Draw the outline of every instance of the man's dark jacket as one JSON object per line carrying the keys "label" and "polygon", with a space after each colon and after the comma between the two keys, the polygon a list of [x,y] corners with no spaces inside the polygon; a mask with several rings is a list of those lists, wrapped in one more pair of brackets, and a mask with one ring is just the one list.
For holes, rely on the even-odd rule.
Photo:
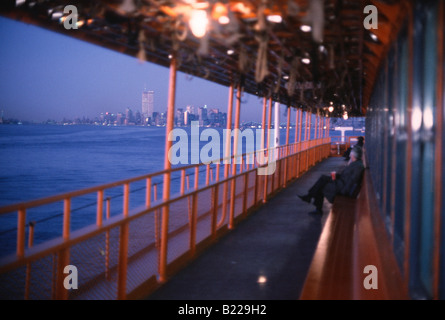
{"label": "man's dark jacket", "polygon": [[364,169],[364,166],[362,160],[356,160],[345,167],[341,173],[337,173],[335,183],[328,183],[323,189],[323,193],[327,200],[332,203],[334,199],[337,194],[344,195],[350,197],[354,197],[361,183]]}

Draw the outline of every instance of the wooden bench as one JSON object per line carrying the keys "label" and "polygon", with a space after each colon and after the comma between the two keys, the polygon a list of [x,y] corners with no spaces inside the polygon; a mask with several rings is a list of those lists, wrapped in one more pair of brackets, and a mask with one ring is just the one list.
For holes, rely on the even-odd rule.
{"label": "wooden bench", "polygon": [[[336,197],[324,226],[303,287],[300,298],[305,300],[362,299],[408,299],[407,291],[398,267],[382,220],[380,216],[377,204],[373,195],[373,190],[368,170],[365,171],[359,194],[356,199],[340,196]],[[364,273],[365,266],[375,266],[377,273],[373,273],[377,278],[377,289],[365,289],[364,280],[370,273]]]}

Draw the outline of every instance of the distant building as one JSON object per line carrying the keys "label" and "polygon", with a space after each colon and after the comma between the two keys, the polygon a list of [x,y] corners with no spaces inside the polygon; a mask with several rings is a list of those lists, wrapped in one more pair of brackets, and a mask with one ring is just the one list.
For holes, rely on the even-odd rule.
{"label": "distant building", "polygon": [[184,126],[184,112],[182,108],[178,108],[176,111],[175,122],[177,126]]}
{"label": "distant building", "polygon": [[199,124],[200,126],[204,126],[208,124],[207,107],[208,106],[203,106],[205,107],[200,107],[198,110]]}
{"label": "distant building", "polygon": [[149,91],[145,90],[142,94],[142,118],[145,118],[143,119],[149,118],[153,119],[154,105],[154,91]]}

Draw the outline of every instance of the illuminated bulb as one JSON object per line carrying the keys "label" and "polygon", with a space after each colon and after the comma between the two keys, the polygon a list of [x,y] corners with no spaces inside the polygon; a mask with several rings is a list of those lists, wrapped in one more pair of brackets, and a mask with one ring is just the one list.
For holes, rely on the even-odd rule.
{"label": "illuminated bulb", "polygon": [[329,113],[330,112],[333,112],[334,108],[332,105],[328,108]]}
{"label": "illuminated bulb", "polygon": [[310,64],[311,60],[308,58],[304,58],[300,61],[305,64]]}
{"label": "illuminated bulb", "polygon": [[346,111],[343,115],[343,119],[346,120],[348,119],[348,115]]}
{"label": "illuminated bulb", "polygon": [[234,54],[234,50],[232,49],[228,49],[227,52],[228,55],[233,55]]}
{"label": "illuminated bulb", "polygon": [[270,15],[266,17],[269,22],[276,23],[281,23],[282,21],[282,17],[279,15]]}
{"label": "illuminated bulb", "polygon": [[311,26],[307,25],[302,25],[300,28],[301,31],[306,32],[310,32],[312,30]]}
{"label": "illuminated bulb", "polygon": [[370,34],[371,38],[376,42],[378,41],[378,38],[375,34],[371,33]]}
{"label": "illuminated bulb", "polygon": [[259,276],[258,281],[257,279],[257,283],[265,283],[267,282],[267,278],[264,276]]}
{"label": "illuminated bulb", "polygon": [[189,23],[192,32],[194,36],[198,38],[202,38],[206,33],[207,26],[208,24],[208,20],[206,11],[202,10],[193,10],[191,16]]}
{"label": "illuminated bulb", "polygon": [[53,20],[57,20],[61,21],[59,20],[63,17],[63,13],[61,12],[53,12],[51,15],[51,19]]}
{"label": "illuminated bulb", "polygon": [[218,18],[218,22],[223,25],[225,25],[229,23],[230,21],[230,19],[226,16],[222,16]]}

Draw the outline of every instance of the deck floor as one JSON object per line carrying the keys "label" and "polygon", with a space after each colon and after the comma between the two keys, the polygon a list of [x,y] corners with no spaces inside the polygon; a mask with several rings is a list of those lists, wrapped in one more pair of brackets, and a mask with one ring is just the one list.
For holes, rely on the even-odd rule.
{"label": "deck floor", "polygon": [[346,164],[343,158],[331,157],[318,164],[275,196],[226,235],[146,299],[151,300],[287,300],[298,299],[324,223],[330,209],[329,204],[325,201],[322,215],[308,214],[315,209],[313,205],[305,203],[298,198],[296,194],[305,194],[321,174],[328,174]]}

